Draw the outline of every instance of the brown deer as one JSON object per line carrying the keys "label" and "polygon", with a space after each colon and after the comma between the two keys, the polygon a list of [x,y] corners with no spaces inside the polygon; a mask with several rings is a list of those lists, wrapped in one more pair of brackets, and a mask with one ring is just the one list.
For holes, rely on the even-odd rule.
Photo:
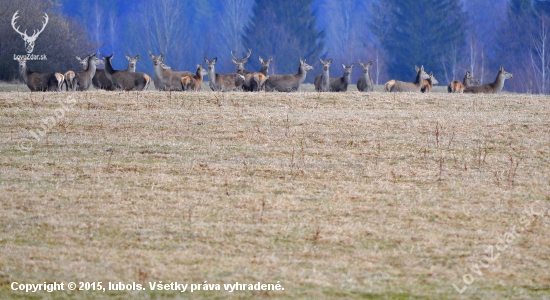
{"label": "brown deer", "polygon": [[265,89],[265,81],[270,77],[267,75],[269,66],[273,59],[271,56],[268,60],[264,60],[261,56],[259,56],[259,60],[261,64],[261,67],[259,72],[254,73],[252,82],[251,83],[251,87],[252,91],[260,91]]}
{"label": "brown deer", "polygon": [[393,87],[394,83],[395,85],[396,80],[392,79],[385,83],[385,90],[386,92],[390,92],[392,87]]}
{"label": "brown deer", "polygon": [[505,71],[503,66],[501,66],[496,78],[495,82],[483,85],[477,86],[469,86],[464,88],[464,93],[476,93],[497,94],[503,89],[503,87],[506,79],[510,79],[513,78],[513,74],[509,73],[510,72]]}
{"label": "brown deer", "polygon": [[258,73],[254,73],[253,78],[253,91],[259,91],[264,90],[265,86],[265,82],[269,79],[269,76],[262,74],[264,73],[259,72]]}
{"label": "brown deer", "polygon": [[306,61],[300,58],[300,62],[299,69],[297,74],[271,75],[268,78],[265,83],[265,87],[267,92],[277,91],[282,92],[292,92],[297,91],[300,85],[305,79],[308,71],[314,69],[313,67],[306,63]]}
{"label": "brown deer", "polygon": [[168,66],[163,63],[164,52],[157,56],[153,55],[153,53],[149,50],[149,55],[152,59],[154,68],[154,72],[155,76],[154,81],[155,86],[158,90],[165,91],[183,91],[183,89],[181,81],[183,77],[188,76],[193,77],[195,74],[189,71],[174,71]]}
{"label": "brown deer", "polygon": [[354,66],[354,62],[349,66],[344,65],[346,64],[342,64],[342,65],[344,69],[344,73],[342,77],[334,78],[330,78],[330,91],[333,92],[346,92],[348,86],[351,82],[351,73]]}
{"label": "brown deer", "polygon": [[316,92],[329,92],[330,90],[330,82],[329,69],[330,65],[333,61],[332,57],[329,60],[325,61],[323,59],[319,58],[319,60],[321,63],[323,67],[322,72],[322,74],[317,75],[314,80],[314,84]]}
{"label": "brown deer", "polygon": [[372,77],[370,75],[370,67],[371,67],[373,63],[372,59],[369,63],[365,64],[360,61],[359,62],[362,68],[362,77],[358,79],[357,86],[358,90],[364,92],[372,92],[374,89],[374,85]]}
{"label": "brown deer", "polygon": [[107,57],[103,55],[100,55],[104,58],[105,70],[105,74],[112,83],[115,89],[119,89],[125,91],[135,90],[140,91],[146,91],[151,81],[150,77],[146,74],[141,72],[131,72],[124,70],[115,70],[112,65],[112,59],[114,55],[113,53],[112,55]]}
{"label": "brown deer", "polygon": [[184,91],[200,91],[203,80],[203,76],[209,75],[208,74],[208,72],[199,64],[197,64],[197,70],[195,75],[193,76],[186,76],[181,79],[182,81],[182,87]]}
{"label": "brown deer", "polygon": [[[264,78],[267,74],[268,67],[272,60],[272,57],[268,61],[264,61],[260,56],[259,59],[261,64],[261,68],[259,72],[253,72],[245,70],[244,66],[251,54],[252,50],[250,48],[246,57],[240,60],[231,52],[232,60],[236,67],[236,73],[244,76],[245,80],[243,86],[243,91],[259,91],[262,87],[258,86],[259,78]],[[264,77],[261,76],[257,73],[263,73]],[[266,80],[259,80],[263,82]]]}
{"label": "brown deer", "polygon": [[219,91],[223,92],[228,91],[242,91],[242,89],[245,79],[243,75],[235,73],[225,74],[217,74],[215,71],[215,64],[217,61],[217,56],[212,60],[208,60],[205,56],[204,59],[208,66],[208,70],[209,84],[210,88],[214,91]]}
{"label": "brown deer", "polygon": [[75,76],[72,82],[72,91],[83,91],[88,90],[92,83],[93,78],[95,75],[97,69],[97,65],[102,64],[101,59],[97,58],[95,54],[93,54],[86,57],[87,61],[87,67],[85,71],[75,72]]}
{"label": "brown deer", "polygon": [[67,92],[69,89],[72,90],[72,87],[75,75],[75,72],[71,70],[68,70],[64,75],[64,82],[66,89]]}
{"label": "brown deer", "polygon": [[428,79],[429,75],[424,71],[424,67],[418,68],[416,65],[415,68],[416,72],[417,70],[417,74],[415,82],[405,82],[396,80],[390,90],[392,92],[415,92],[419,93],[421,90],[423,82],[424,79]]}
{"label": "brown deer", "polygon": [[62,74],[53,72],[49,73],[43,73],[35,72],[28,70],[26,63],[26,59],[18,59],[19,67],[19,74],[30,90],[31,92],[42,91],[61,91],[64,76]]}
{"label": "brown deer", "polygon": [[421,90],[422,93],[430,93],[432,89],[433,85],[438,85],[439,83],[438,81],[433,74],[433,72],[431,72],[428,79],[423,80],[423,82]]}
{"label": "brown deer", "polygon": [[128,65],[126,69],[126,71],[131,72],[136,72],[137,61],[139,60],[140,56],[139,54],[133,58],[127,55],[125,55],[126,59],[129,61]]}
{"label": "brown deer", "polygon": [[467,71],[465,76],[463,80],[463,82],[457,81],[453,81],[449,84],[448,89],[447,89],[449,93],[463,93],[465,88],[474,84],[478,84],[479,83],[479,79],[473,77],[469,71]]}
{"label": "brown deer", "polygon": [[[96,68],[96,72],[93,78],[92,77],[92,82],[93,86],[97,89],[101,89],[105,90],[114,91],[115,89],[110,80],[106,77],[104,69],[98,68]],[[82,59],[78,56],[76,56],[76,58],[79,62],[82,68],[82,70],[86,70],[88,66],[88,56],[83,59]],[[103,65],[103,62],[99,63]]]}

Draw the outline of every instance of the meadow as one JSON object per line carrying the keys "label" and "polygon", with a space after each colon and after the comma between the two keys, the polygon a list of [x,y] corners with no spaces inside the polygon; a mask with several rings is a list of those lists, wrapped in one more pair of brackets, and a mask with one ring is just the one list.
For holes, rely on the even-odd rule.
{"label": "meadow", "polygon": [[[315,93],[309,84],[297,93],[127,92],[29,93],[21,86],[3,84],[0,93],[0,288],[1,298],[142,299],[180,298],[229,299],[263,298],[282,299],[550,299],[550,96],[503,93],[498,95],[447,94],[442,86],[429,94],[383,93],[380,85],[374,93]],[[65,291],[28,293],[12,290],[12,283],[92,282],[142,284],[145,291]],[[159,283],[220,284],[222,290],[151,291],[149,285]],[[222,284],[281,284],[283,291],[225,291]]]}

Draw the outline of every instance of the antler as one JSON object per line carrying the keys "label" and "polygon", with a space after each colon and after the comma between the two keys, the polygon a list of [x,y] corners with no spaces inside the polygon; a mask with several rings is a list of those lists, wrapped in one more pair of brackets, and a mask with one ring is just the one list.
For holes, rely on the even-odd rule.
{"label": "antler", "polygon": [[249,51],[245,59],[248,59],[251,55],[252,51],[249,47]]}
{"label": "antler", "polygon": [[11,24],[14,30],[18,33],[23,36],[23,35],[26,36],[26,31],[23,33],[19,31],[19,25],[16,29],[16,19],[18,19],[19,18],[18,13],[18,11],[16,11],[12,18]]}
{"label": "antler", "polygon": [[45,17],[44,15],[45,22],[43,22],[43,26],[37,33],[35,29],[33,32],[33,36],[32,34],[31,38],[35,38],[41,33],[42,33],[46,26],[49,20],[49,18],[47,14],[45,12]]}

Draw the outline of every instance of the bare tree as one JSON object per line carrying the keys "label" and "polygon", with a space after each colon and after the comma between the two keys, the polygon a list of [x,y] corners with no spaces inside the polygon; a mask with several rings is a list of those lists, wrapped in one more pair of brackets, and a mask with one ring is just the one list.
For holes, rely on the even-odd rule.
{"label": "bare tree", "polygon": [[[166,54],[167,63],[177,69],[182,68],[187,54],[194,50],[190,45],[192,38],[190,27],[190,21],[186,10],[192,3],[188,0],[159,0],[157,1],[144,1],[137,7],[130,33],[133,39],[137,43],[133,46],[139,49],[138,53],[146,53],[150,51],[157,53],[162,52]],[[134,48],[133,52],[136,52]]]}
{"label": "bare tree", "polygon": [[531,35],[532,47],[532,51],[530,51],[531,64],[534,74],[534,80],[537,85],[538,92],[544,94],[548,94],[548,79],[550,72],[549,68],[550,66],[549,54],[550,49],[549,28],[549,20],[547,16],[543,14],[539,14],[537,17],[538,25]]}

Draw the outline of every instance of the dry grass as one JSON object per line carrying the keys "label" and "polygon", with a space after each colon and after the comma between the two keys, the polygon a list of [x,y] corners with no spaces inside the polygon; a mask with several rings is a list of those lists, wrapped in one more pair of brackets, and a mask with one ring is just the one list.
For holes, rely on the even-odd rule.
{"label": "dry grass", "polygon": [[[10,282],[32,283],[70,281],[136,282],[146,285],[150,281],[190,283],[281,283],[286,290],[277,292],[195,292],[193,296],[204,298],[376,298],[405,299],[481,298],[550,299],[550,217],[539,218],[478,277],[461,297],[450,284],[465,286],[461,279],[484,254],[484,250],[519,221],[522,211],[532,204],[550,209],[550,97],[512,94],[484,96],[477,95],[360,93],[173,93],[149,92],[25,93],[0,93],[0,294],[10,298],[52,297],[59,298],[137,297],[142,298],[184,297],[179,292],[63,292],[32,294],[11,291]],[[40,119],[53,116],[65,98],[74,96],[77,101],[40,141],[34,141],[28,130],[40,129]],[[19,151],[21,141],[33,142],[30,152]]]}

